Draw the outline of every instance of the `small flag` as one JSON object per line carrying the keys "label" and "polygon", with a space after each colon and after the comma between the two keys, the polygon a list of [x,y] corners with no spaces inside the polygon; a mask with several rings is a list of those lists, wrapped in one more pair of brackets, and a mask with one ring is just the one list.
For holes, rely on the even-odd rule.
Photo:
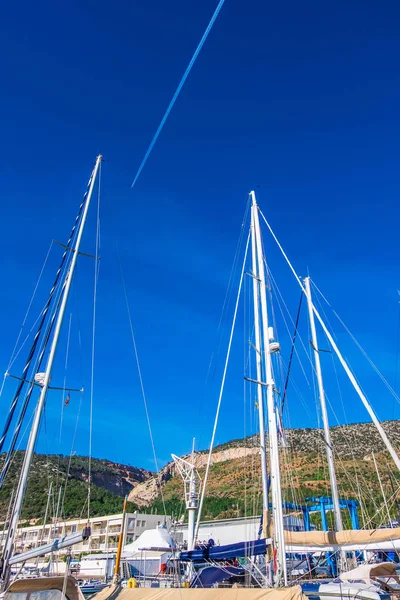
{"label": "small flag", "polygon": [[70,399],[70,394],[68,394],[65,400],[64,407],[67,407],[69,405]]}

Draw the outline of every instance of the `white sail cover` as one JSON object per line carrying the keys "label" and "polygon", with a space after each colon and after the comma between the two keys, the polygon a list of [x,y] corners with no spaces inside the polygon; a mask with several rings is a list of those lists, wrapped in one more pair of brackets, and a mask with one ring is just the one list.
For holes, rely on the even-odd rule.
{"label": "white sail cover", "polygon": [[188,589],[176,588],[137,588],[131,589],[127,588],[123,589],[112,586],[101,591],[96,595],[96,599],[101,600],[200,600],[306,600],[306,596],[303,594],[300,586],[295,586],[288,588],[274,588],[270,589],[260,588],[192,588]]}
{"label": "white sail cover", "polygon": [[397,579],[396,567],[395,563],[387,562],[383,562],[385,563],[368,564],[361,565],[354,569],[340,574],[340,580],[347,581],[362,580],[368,582],[373,578],[380,577],[396,577]]}
{"label": "white sail cover", "polygon": [[154,551],[165,552],[174,550],[175,546],[174,540],[165,528],[160,527],[156,529],[150,529],[145,531],[132,543],[125,546],[123,552],[124,556],[135,554],[142,551]]}

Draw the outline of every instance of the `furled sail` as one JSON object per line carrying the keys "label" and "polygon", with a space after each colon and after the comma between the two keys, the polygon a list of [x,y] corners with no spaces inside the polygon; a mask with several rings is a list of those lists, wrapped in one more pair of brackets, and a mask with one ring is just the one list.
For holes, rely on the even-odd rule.
{"label": "furled sail", "polygon": [[339,548],[350,549],[357,547],[368,549],[382,549],[387,546],[388,549],[400,548],[400,528],[383,528],[385,529],[361,530],[344,530],[339,532],[331,531],[303,531],[299,532],[285,531],[285,541],[290,550],[299,548],[328,549],[335,549]]}
{"label": "furled sail", "polygon": [[344,546],[354,544],[368,544],[378,542],[383,542],[396,540],[400,540],[400,528],[386,528],[369,530],[364,529],[358,530],[344,530],[339,532],[329,531],[285,531],[285,540],[287,544],[293,545],[330,546]]}

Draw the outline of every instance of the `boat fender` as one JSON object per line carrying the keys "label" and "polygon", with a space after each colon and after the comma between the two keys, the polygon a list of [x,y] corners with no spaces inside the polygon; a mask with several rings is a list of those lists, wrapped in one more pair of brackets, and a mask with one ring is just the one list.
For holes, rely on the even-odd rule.
{"label": "boat fender", "polygon": [[127,583],[127,588],[136,588],[137,586],[137,582],[136,578],[133,577],[129,579]]}

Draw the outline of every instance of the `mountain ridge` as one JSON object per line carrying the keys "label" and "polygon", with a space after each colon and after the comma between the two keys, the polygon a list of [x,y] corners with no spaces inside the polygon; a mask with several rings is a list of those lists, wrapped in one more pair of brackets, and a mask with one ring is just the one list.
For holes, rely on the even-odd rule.
{"label": "mountain ridge", "polygon": [[[354,423],[330,428],[341,497],[349,499],[361,499],[362,519],[365,523],[369,520],[379,527],[382,512],[379,508],[382,502],[379,480],[373,459],[374,454],[387,497],[391,499],[390,513],[397,518],[400,505],[392,486],[399,487],[400,475],[395,468],[378,432],[372,423]],[[251,494],[253,511],[261,513],[261,479],[258,439],[257,435],[229,441],[214,448],[203,514],[203,518],[222,518],[249,514],[245,496]],[[284,431],[288,446],[281,449],[281,475],[284,500],[295,503],[303,502],[310,496],[330,495],[323,430],[316,428],[295,428]],[[183,484],[172,462],[167,464],[157,474],[134,488],[128,498],[142,508],[150,506],[153,510],[162,510],[163,504],[160,498],[160,486],[163,486],[163,495],[168,511],[182,513]],[[384,421],[382,425],[395,448],[400,449],[400,421]],[[207,450],[196,453],[196,465],[203,480],[207,456]]]}
{"label": "mountain ridge", "polygon": [[[148,470],[105,459],[92,458],[91,515],[96,516],[121,512],[123,496],[128,496],[130,510],[163,512],[162,489],[168,515],[184,513],[183,494],[183,483],[171,461],[156,474]],[[391,514],[397,514],[397,494],[394,489],[400,486],[400,476],[391,465],[391,460],[373,423],[353,423],[348,425],[332,427],[331,434],[341,496],[351,498],[364,497],[362,511],[366,514],[376,512],[381,501],[379,483],[372,457],[374,453],[387,496],[391,501]],[[203,517],[212,518],[250,514],[249,501],[253,513],[261,511],[261,493],[258,435],[232,440],[214,447]],[[88,491],[88,457],[35,454],[22,515],[26,520],[43,518],[50,481],[57,492],[61,485],[63,501],[60,515],[64,518],[78,517],[83,513]],[[281,471],[283,492],[286,500],[295,502],[302,501],[309,496],[330,495],[323,434],[319,428],[294,428],[285,431],[287,446],[281,448]],[[0,493],[0,513],[4,520],[23,457],[23,451],[17,451],[8,476]],[[383,427],[395,448],[400,449],[400,420],[382,422]],[[196,465],[203,480],[208,450],[196,452]],[[4,453],[0,458],[0,466],[4,459]]]}

